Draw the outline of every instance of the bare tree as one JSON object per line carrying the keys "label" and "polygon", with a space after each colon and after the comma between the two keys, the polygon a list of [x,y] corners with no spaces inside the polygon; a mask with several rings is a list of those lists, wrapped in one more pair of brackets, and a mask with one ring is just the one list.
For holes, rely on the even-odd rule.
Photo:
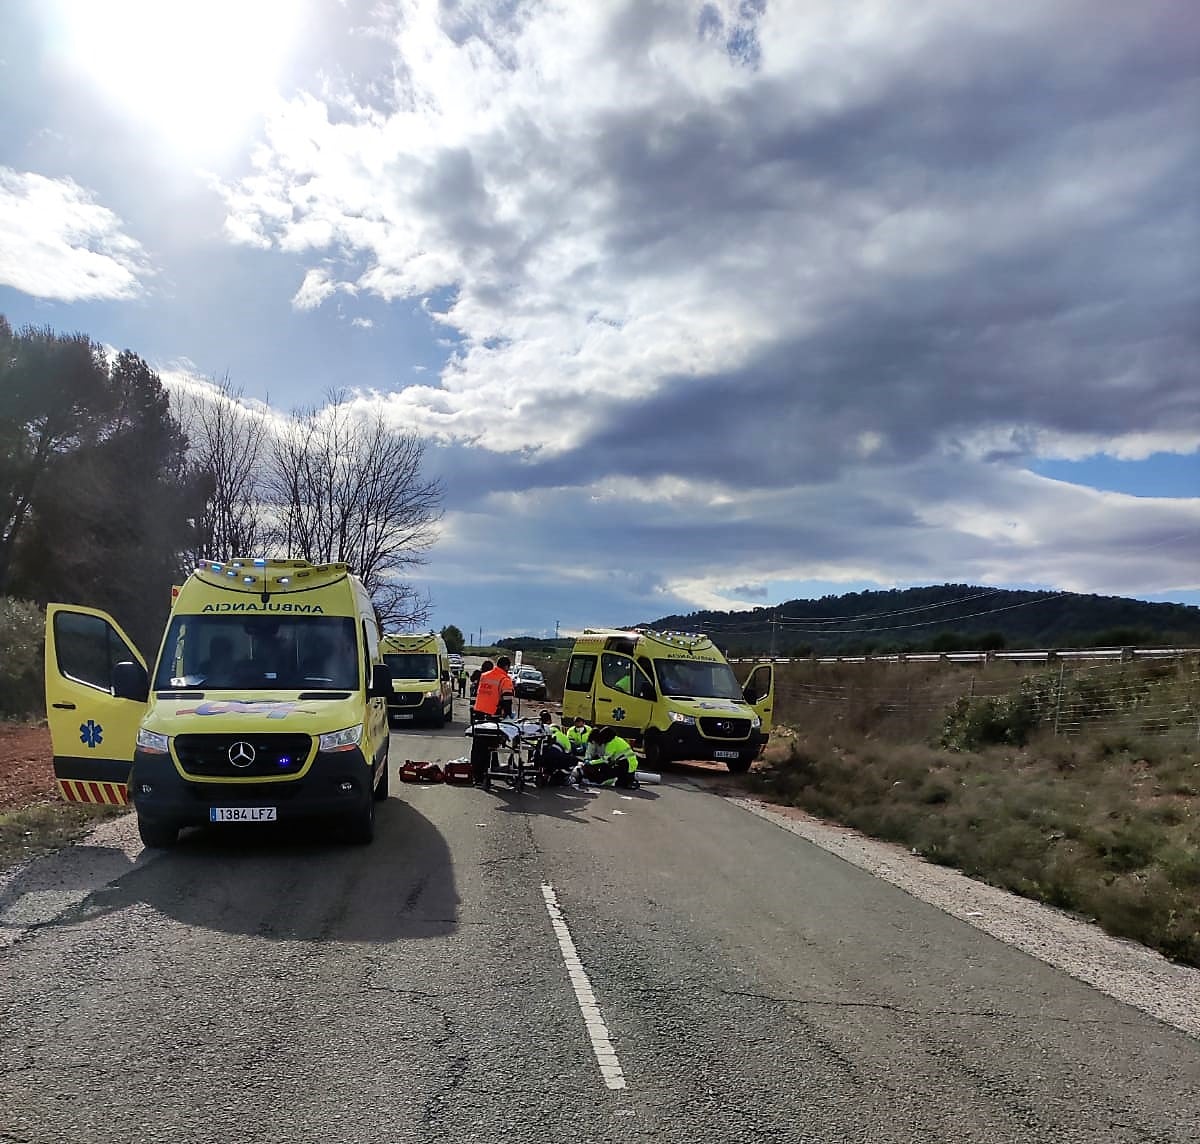
{"label": "bare tree", "polygon": [[270,536],[268,509],[264,501],[263,465],[268,455],[269,417],[244,401],[242,391],[233,387],[227,375],[218,382],[212,382],[201,388],[176,388],[173,397],[177,413],[189,440],[189,462],[200,483],[204,506],[195,521],[194,559],[255,555],[265,548]]}
{"label": "bare tree", "polygon": [[428,617],[429,601],[399,578],[409,569],[422,563],[424,554],[436,540],[442,493],[440,482],[422,478],[425,442],[414,433],[397,430],[388,424],[381,411],[357,409],[342,393],[334,393],[325,407],[300,410],[273,438],[266,487],[276,518],[279,546],[292,555],[315,562],[347,562],[371,593],[383,624],[421,624]]}

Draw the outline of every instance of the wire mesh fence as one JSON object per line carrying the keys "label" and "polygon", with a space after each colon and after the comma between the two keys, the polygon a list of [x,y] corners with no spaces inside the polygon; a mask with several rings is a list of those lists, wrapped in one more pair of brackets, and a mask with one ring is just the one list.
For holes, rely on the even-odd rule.
{"label": "wire mesh fence", "polygon": [[817,732],[847,727],[862,733],[905,739],[937,738],[951,712],[990,705],[1019,711],[1026,731],[1067,737],[1089,735],[1169,737],[1200,744],[1200,655],[1189,653],[1177,657],[1119,662],[1064,661],[1057,663],[998,662],[986,665],[932,662],[789,663],[777,665],[776,721]]}

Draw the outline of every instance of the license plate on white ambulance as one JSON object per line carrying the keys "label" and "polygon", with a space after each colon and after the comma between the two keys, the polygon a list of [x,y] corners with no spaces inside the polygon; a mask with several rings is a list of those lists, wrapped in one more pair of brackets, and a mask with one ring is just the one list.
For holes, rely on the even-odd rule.
{"label": "license plate on white ambulance", "polygon": [[739,752],[726,750],[716,750],[712,753],[714,758],[723,759],[737,759],[739,756]]}
{"label": "license plate on white ambulance", "polygon": [[275,821],[277,817],[277,807],[210,807],[210,822],[256,822]]}

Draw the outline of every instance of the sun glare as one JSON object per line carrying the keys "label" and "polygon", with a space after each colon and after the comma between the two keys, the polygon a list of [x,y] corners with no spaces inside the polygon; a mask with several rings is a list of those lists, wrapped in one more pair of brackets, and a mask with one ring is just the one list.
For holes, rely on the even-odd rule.
{"label": "sun glare", "polygon": [[82,0],[59,0],[57,33],[67,66],[96,85],[100,95],[127,119],[156,133],[156,145],[165,144],[192,158],[214,159],[242,144],[275,93],[302,20],[304,4],[296,0]]}

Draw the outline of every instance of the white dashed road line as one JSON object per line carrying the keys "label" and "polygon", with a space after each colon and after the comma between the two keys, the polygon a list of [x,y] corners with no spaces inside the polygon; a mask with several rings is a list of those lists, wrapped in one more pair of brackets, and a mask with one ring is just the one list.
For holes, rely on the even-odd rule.
{"label": "white dashed road line", "polygon": [[609,1089],[626,1089],[626,1081],[593,992],[590,981],[583,967],[552,886],[542,883],[542,892],[575,995],[585,1022],[586,1029],[604,1081]]}

